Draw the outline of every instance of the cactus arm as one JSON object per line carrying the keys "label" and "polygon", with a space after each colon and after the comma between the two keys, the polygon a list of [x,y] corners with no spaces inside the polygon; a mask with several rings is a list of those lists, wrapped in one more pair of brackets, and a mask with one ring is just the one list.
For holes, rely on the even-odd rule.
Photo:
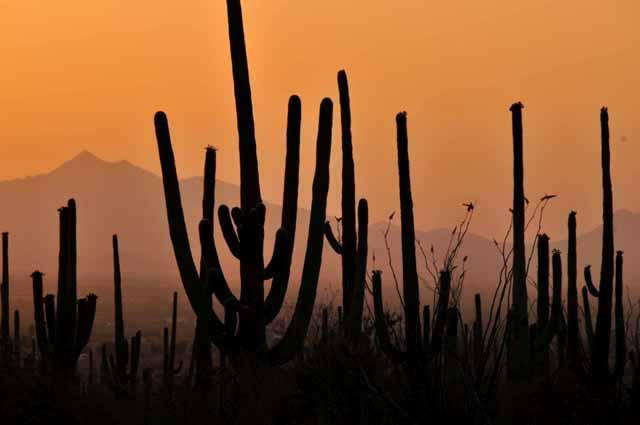
{"label": "cactus arm", "polygon": [[582,292],[583,304],[584,316],[585,332],[590,353],[593,349],[594,332],[593,327],[591,310],[590,306],[587,287],[583,287]]}
{"label": "cactus arm", "polygon": [[224,238],[230,251],[235,258],[240,259],[241,257],[241,249],[239,237],[236,233],[231,217],[229,209],[226,205],[221,205],[218,210],[218,218],[220,223],[220,227],[222,231]]}
{"label": "cactus arm", "polygon": [[156,136],[162,172],[169,231],[174,253],[183,285],[188,298],[193,308],[197,310],[199,290],[198,288],[199,280],[198,272],[192,256],[184,216],[175,161],[167,118],[164,112],[156,112],[154,119]]}
{"label": "cactus arm", "polygon": [[[279,230],[276,236],[272,258],[265,269],[265,279],[273,279],[270,290],[265,299],[265,320],[267,324],[273,321],[282,307],[289,281],[292,258],[296,232],[299,182],[300,142],[301,114],[301,102],[299,96],[290,96],[288,107],[287,130],[287,145],[285,165],[285,173],[281,222],[281,229],[284,233]],[[276,263],[280,269],[276,274],[274,267]]]}
{"label": "cactus arm", "polygon": [[324,228],[324,233],[327,240],[332,249],[339,255],[343,255],[343,246],[337,239],[334,234],[329,221],[326,221]]}
{"label": "cactus arm", "polygon": [[329,186],[329,170],[331,147],[331,138],[333,119],[333,104],[330,99],[326,98],[321,102],[318,134],[316,148],[316,160],[315,171],[312,189],[312,201],[308,237],[300,288],[294,312],[290,323],[283,337],[268,353],[268,362],[272,364],[282,364],[290,360],[301,350],[310,324],[316,297],[317,288],[321,265],[324,237],[322,226],[326,218],[326,209]]}
{"label": "cactus arm", "polygon": [[[237,306],[239,302],[235,295],[231,291],[225,278],[221,271],[216,266],[220,266],[219,262],[215,261],[213,254],[215,250],[214,245],[213,233],[211,230],[211,224],[206,220],[202,220],[199,225],[200,243],[202,247],[204,262],[207,268],[205,273],[209,273],[211,270],[215,270],[215,273],[211,275],[213,279],[208,281],[209,288],[220,302],[225,306]],[[212,309],[210,314],[215,315]]]}
{"label": "cactus arm", "polygon": [[271,323],[280,311],[284,302],[288,285],[291,266],[291,259],[292,257],[290,249],[292,242],[288,234],[285,229],[281,228],[276,232],[276,240],[274,250],[274,254],[270,263],[265,269],[265,279],[272,278],[272,282],[271,287],[265,299],[264,312],[266,324]]}
{"label": "cactus arm", "polygon": [[241,205],[243,210],[247,211],[261,202],[254,120],[248,64],[243,24],[242,10],[240,0],[227,0],[228,25],[235,99],[237,115],[237,124],[239,140],[241,185]]}
{"label": "cactus arm", "polygon": [[355,341],[360,335],[361,331],[366,279],[368,250],[368,204],[366,199],[360,199],[358,206],[358,245],[356,255],[356,263],[354,279],[351,292],[351,297],[350,316],[347,318],[348,322],[346,326],[349,333],[350,338]]}
{"label": "cactus arm", "polygon": [[614,377],[617,379],[621,379],[624,375],[627,351],[626,348],[626,337],[624,311],[623,288],[623,252],[618,250],[616,257],[615,297],[615,333],[616,347],[615,356]]}
{"label": "cactus arm", "polygon": [[282,227],[276,232],[273,255],[271,259],[264,270],[264,280],[272,280],[275,276],[284,272],[284,267],[286,264],[286,258],[291,245],[287,232]]}
{"label": "cactus arm", "polygon": [[34,271],[31,276],[32,277],[33,295],[34,317],[36,336],[37,341],[40,352],[43,359],[49,359],[50,346],[48,341],[44,310],[43,297],[43,290],[42,273],[38,271]]}
{"label": "cactus arm", "polygon": [[0,286],[0,302],[2,311],[1,316],[1,326],[0,339],[5,346],[2,348],[5,359],[7,362],[9,357],[8,347],[10,336],[10,331],[9,314],[10,310],[9,299],[9,275],[8,252],[8,233],[3,231],[2,236],[2,283]]}
{"label": "cactus arm", "polygon": [[131,337],[131,358],[129,376],[131,383],[135,385],[138,375],[141,345],[141,332],[137,330],[135,336]]}
{"label": "cactus arm", "polygon": [[386,319],[386,315],[384,311],[382,290],[381,271],[377,270],[372,273],[372,284],[374,304],[374,312],[375,318],[374,323],[376,331],[376,337],[383,352],[391,359],[396,362],[404,362],[407,357],[407,353],[400,350],[393,345],[389,333],[388,324]]}
{"label": "cactus arm", "polygon": [[538,260],[537,293],[537,320],[536,324],[538,330],[545,328],[549,320],[549,237],[545,234],[543,234],[538,237],[538,244],[537,248]]}
{"label": "cactus arm", "polygon": [[591,272],[591,266],[589,265],[585,267],[584,272],[584,280],[585,278],[586,287],[591,295],[596,298],[600,297],[600,293],[593,283]]}
{"label": "cactus arm", "polygon": [[78,301],[78,324],[75,345],[76,359],[84,349],[89,342],[95,318],[97,303],[97,296],[93,294],[89,294],[87,297]]}

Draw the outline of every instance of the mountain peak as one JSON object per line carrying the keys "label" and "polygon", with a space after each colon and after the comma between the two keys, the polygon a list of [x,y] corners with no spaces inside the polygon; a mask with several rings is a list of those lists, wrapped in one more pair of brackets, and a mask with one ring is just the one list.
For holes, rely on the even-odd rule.
{"label": "mountain peak", "polygon": [[90,163],[94,163],[98,162],[100,163],[104,163],[105,161],[99,158],[88,150],[83,150],[80,152],[67,162]]}

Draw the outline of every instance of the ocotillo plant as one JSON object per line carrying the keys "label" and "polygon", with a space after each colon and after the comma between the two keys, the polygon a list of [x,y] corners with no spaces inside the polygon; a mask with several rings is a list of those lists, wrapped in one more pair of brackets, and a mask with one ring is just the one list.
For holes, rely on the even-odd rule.
{"label": "ocotillo plant", "polygon": [[9,362],[11,354],[10,325],[9,318],[10,307],[9,302],[9,276],[8,253],[8,233],[3,231],[2,236],[2,282],[0,286],[0,301],[1,305],[0,328],[0,336],[2,355],[3,360],[6,365]]}
{"label": "ocotillo plant", "polygon": [[96,296],[91,294],[82,299],[77,300],[77,258],[76,235],[76,203],[72,198],[66,206],[59,209],[60,221],[60,245],[58,271],[58,283],[57,296],[49,295],[43,298],[43,273],[36,271],[32,274],[33,288],[34,317],[38,346],[40,351],[43,368],[62,378],[71,378],[75,373],[78,358],[90,338],[96,311]]}
{"label": "ocotillo plant", "polygon": [[174,380],[175,375],[179,374],[184,363],[180,360],[178,367],[175,367],[176,341],[177,325],[177,292],[173,292],[173,296],[172,311],[171,330],[170,340],[169,337],[169,329],[165,326],[163,334],[163,386],[169,398],[172,396]]}
{"label": "ocotillo plant", "polygon": [[513,250],[511,323],[510,328],[508,373],[511,379],[516,380],[524,379],[528,375],[529,343],[528,308],[526,276],[525,229],[525,206],[523,152],[522,102],[511,105],[514,161],[513,173],[514,179],[513,202]]}
{"label": "ocotillo plant", "polygon": [[[607,108],[603,107],[600,113],[601,135],[601,155],[603,202],[603,223],[601,267],[599,288],[594,287],[589,266],[585,268],[584,273],[586,285],[592,295],[598,298],[598,308],[595,331],[593,338],[593,344],[591,348],[591,359],[592,373],[595,380],[599,382],[605,382],[609,375],[609,367],[608,363],[609,355],[613,293],[614,265],[613,199],[610,166],[610,155],[608,113]],[[587,328],[587,334],[593,332]]]}
{"label": "ocotillo plant", "polygon": [[[227,0],[227,7],[238,127],[241,177],[240,190],[241,206],[229,213],[229,207],[220,206],[219,215],[223,234],[232,253],[240,262],[240,298],[236,298],[229,289],[220,266],[213,237],[212,215],[214,204],[215,170],[215,151],[208,150],[207,155],[214,163],[205,161],[205,191],[203,199],[203,219],[199,226],[202,254],[201,269],[199,273],[192,256],[185,224],[167,119],[163,112],[156,113],[155,121],[171,240],[185,291],[194,310],[207,327],[213,342],[224,350],[250,353],[272,364],[282,363],[292,359],[302,346],[309,326],[315,301],[322,254],[327,195],[329,183],[329,167],[333,106],[331,100],[325,98],[321,104],[309,235],[299,295],[291,322],[283,338],[270,350],[266,344],[266,326],[270,317],[275,317],[280,310],[289,279],[275,277],[290,273],[290,267],[283,258],[292,247],[295,235],[286,230],[293,227],[283,212],[284,221],[277,233],[273,259],[265,266],[263,255],[265,207],[261,200],[252,103],[240,0]],[[299,132],[288,131],[285,174],[299,174]],[[283,206],[288,212],[297,209],[297,179],[285,180]],[[299,128],[300,115],[300,99],[294,95],[289,102],[289,130]],[[222,303],[226,310],[224,322],[219,319],[211,307],[211,291]],[[264,281],[272,279],[271,291],[265,298]],[[236,331],[236,315],[240,318]]]}
{"label": "ocotillo plant", "polygon": [[123,386],[130,384],[134,389],[136,384],[140,359],[141,333],[139,330],[131,339],[130,348],[124,330],[124,318],[122,296],[122,282],[120,264],[119,247],[117,235],[113,235],[112,239],[113,255],[114,279],[114,309],[115,339],[114,343],[115,357],[110,355],[111,376],[113,384],[117,391],[121,390]]}
{"label": "ocotillo plant", "polygon": [[325,225],[325,232],[327,240],[336,253],[341,256],[342,264],[342,295],[344,310],[345,335],[354,342],[360,337],[364,301],[367,255],[368,223],[368,205],[366,199],[360,199],[358,206],[358,228],[356,232],[355,184],[355,177],[353,153],[351,123],[351,113],[349,87],[345,70],[338,72],[338,82],[340,101],[342,140],[342,217],[340,221],[342,226],[342,237],[340,242],[335,236],[328,220]]}
{"label": "ocotillo plant", "polygon": [[420,303],[415,252],[415,233],[409,163],[407,122],[406,113],[402,112],[396,116],[400,200],[401,212],[402,251],[403,273],[403,286],[405,335],[407,348],[406,352],[400,350],[392,345],[390,338],[383,306],[382,294],[381,271],[374,271],[372,275],[376,335],[382,349],[393,359],[415,366],[420,359],[425,357],[430,358],[441,352],[447,319],[451,286],[451,270],[445,270],[441,271],[438,283],[438,298],[434,313],[433,328],[428,343],[421,340],[421,334],[419,312]]}

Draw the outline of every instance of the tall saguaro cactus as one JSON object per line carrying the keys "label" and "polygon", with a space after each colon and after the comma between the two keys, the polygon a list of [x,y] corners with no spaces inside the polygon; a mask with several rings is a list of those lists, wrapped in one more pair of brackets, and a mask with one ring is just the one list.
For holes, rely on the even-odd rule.
{"label": "tall saguaro cactus", "polygon": [[[442,351],[446,337],[456,335],[456,330],[447,328],[449,305],[451,290],[451,270],[442,270],[439,274],[437,303],[433,313],[433,326],[430,332],[420,328],[419,310],[420,306],[415,249],[415,233],[409,164],[407,120],[406,113],[402,112],[396,115],[399,182],[401,217],[403,274],[404,319],[407,350],[403,351],[392,345],[383,304],[381,271],[374,271],[372,275],[376,337],[383,351],[395,361],[400,361],[409,365],[414,372],[421,358],[431,359]],[[426,309],[425,321],[429,321],[428,314],[430,309]],[[421,342],[421,330],[425,340]],[[450,320],[449,325],[454,323]]]}
{"label": "tall saguaro cactus", "polygon": [[[229,249],[240,262],[240,298],[236,297],[229,288],[220,265],[213,236],[213,220],[215,177],[215,151],[208,148],[205,164],[205,192],[203,198],[203,217],[199,227],[202,256],[198,273],[189,243],[180,196],[177,174],[166,115],[160,111],[155,118],[156,135],[162,170],[170,234],[176,259],[185,291],[201,325],[222,350],[234,353],[250,353],[274,365],[290,360],[302,346],[308,329],[316,296],[322,253],[328,187],[333,107],[331,100],[325,99],[321,103],[309,233],[299,295],[291,322],[284,336],[275,347],[268,349],[266,342],[266,325],[280,312],[286,291],[291,264],[291,254],[295,237],[299,160],[300,99],[295,95],[290,99],[285,176],[292,176],[285,183],[282,222],[277,233],[273,257],[266,265],[263,256],[265,208],[261,201],[253,112],[240,0],[227,0],[227,8],[238,128],[241,176],[241,206],[231,210],[223,205],[219,208],[218,215],[222,232]],[[211,292],[225,307],[225,317],[222,321],[211,308]],[[264,282],[271,279],[271,289],[265,298]]]}
{"label": "tall saguaro cactus", "polygon": [[114,279],[114,302],[115,342],[114,346],[115,350],[115,359],[110,357],[112,373],[112,379],[118,391],[127,383],[134,387],[137,381],[140,357],[141,339],[141,333],[139,330],[131,339],[131,343],[128,342],[124,331],[124,318],[122,296],[122,282],[120,266],[119,246],[117,235],[113,235],[112,239],[113,253]]}
{"label": "tall saguaro cactus", "polygon": [[347,336],[352,340],[357,340],[361,333],[367,258],[368,220],[368,205],[366,199],[360,199],[358,206],[358,227],[356,231],[355,176],[352,140],[350,96],[347,75],[344,69],[338,73],[338,83],[340,99],[342,139],[342,240],[338,241],[331,229],[330,222],[326,222],[325,233],[328,241],[336,253],[342,257],[342,291],[344,311],[344,323]]}
{"label": "tall saguaro cactus", "polygon": [[3,231],[2,236],[2,282],[0,286],[0,301],[1,305],[0,328],[0,338],[3,362],[7,363],[9,361],[11,353],[10,328],[9,318],[10,316],[9,293],[9,276],[8,253],[8,233]]}
{"label": "tall saguaro cactus", "polygon": [[584,273],[587,286],[592,295],[598,298],[598,309],[591,356],[592,373],[596,381],[603,382],[607,380],[609,375],[609,367],[608,363],[611,337],[611,318],[613,307],[614,252],[613,205],[613,196],[610,166],[609,119],[607,107],[603,107],[600,112],[601,136],[601,156],[603,203],[603,223],[601,267],[599,287],[596,289],[591,277],[590,266],[586,267]]}
{"label": "tall saguaro cactus", "polygon": [[578,314],[577,266],[576,217],[576,212],[571,212],[568,221],[568,231],[567,278],[568,276],[567,287],[567,356],[570,367],[574,368],[578,366],[579,359],[580,345]]}
{"label": "tall saguaro cactus", "polygon": [[508,368],[510,377],[516,381],[525,378],[528,372],[529,348],[528,303],[526,280],[525,225],[525,207],[523,146],[522,103],[519,102],[511,105],[514,161],[513,174],[514,178],[513,209],[513,254],[511,323],[510,330],[509,348],[510,352],[509,359],[510,364]]}
{"label": "tall saguaro cactus", "polygon": [[78,358],[90,338],[96,311],[96,296],[91,294],[82,299],[78,300],[76,296],[77,275],[76,224],[76,202],[71,198],[67,205],[59,209],[60,221],[60,247],[58,271],[58,287],[57,296],[49,295],[43,298],[43,273],[36,271],[32,274],[34,314],[36,333],[39,348],[44,369],[50,371],[63,378],[69,378],[74,375]]}

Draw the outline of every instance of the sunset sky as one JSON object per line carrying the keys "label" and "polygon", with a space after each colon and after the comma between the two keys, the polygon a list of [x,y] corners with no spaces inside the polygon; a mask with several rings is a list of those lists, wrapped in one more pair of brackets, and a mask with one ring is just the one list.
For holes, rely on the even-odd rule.
{"label": "sunset sky", "polygon": [[[336,71],[346,68],[350,79],[358,196],[368,197],[373,221],[385,218],[398,204],[394,117],[398,111],[408,110],[412,173],[417,225],[424,229],[452,225],[464,214],[460,203],[472,200],[479,205],[472,230],[486,236],[500,236],[506,227],[511,199],[512,158],[509,105],[518,99],[524,103],[526,193],[531,200],[552,192],[561,196],[550,208],[546,229],[554,239],[564,239],[566,218],[571,209],[577,210],[582,232],[598,224],[600,213],[599,108],[608,104],[611,116],[615,207],[640,211],[640,191],[633,183],[640,174],[640,28],[640,3],[636,0],[453,0],[449,1],[407,0],[244,0],[244,10],[263,191],[266,199],[279,201],[282,185],[287,98],[298,93],[303,101],[303,165],[301,169],[301,206],[309,206],[319,102],[325,95],[337,100]],[[167,112],[171,124],[180,177],[201,175],[205,145],[219,146],[219,179],[238,183],[239,176],[235,120],[225,2],[221,0],[168,0],[92,1],[0,0],[0,180],[47,172],[85,148],[105,160],[125,160],[159,173],[152,114],[159,108]],[[340,130],[336,114],[334,137],[330,214],[339,213]]]}

